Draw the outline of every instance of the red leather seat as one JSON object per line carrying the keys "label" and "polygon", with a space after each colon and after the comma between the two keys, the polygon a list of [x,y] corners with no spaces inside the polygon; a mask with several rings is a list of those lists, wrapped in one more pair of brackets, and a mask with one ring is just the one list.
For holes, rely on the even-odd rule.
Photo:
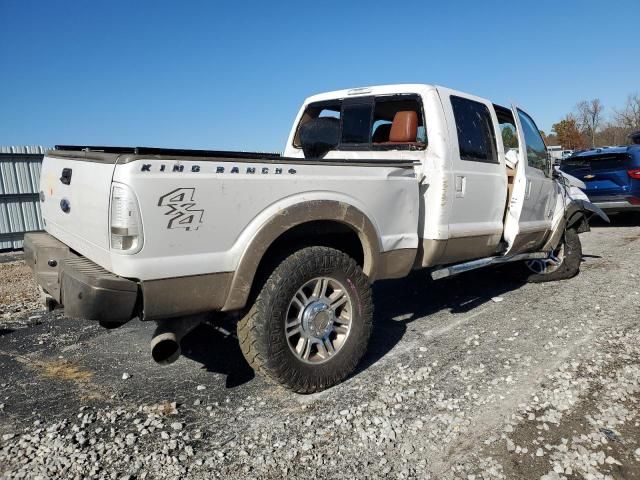
{"label": "red leather seat", "polygon": [[417,139],[418,119],[417,112],[413,111],[400,111],[395,113],[391,128],[389,135],[389,141],[385,144],[415,144]]}

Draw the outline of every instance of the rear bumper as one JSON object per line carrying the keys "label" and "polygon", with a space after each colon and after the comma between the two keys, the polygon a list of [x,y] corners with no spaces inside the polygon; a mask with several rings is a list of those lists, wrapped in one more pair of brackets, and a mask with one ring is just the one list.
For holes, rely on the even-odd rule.
{"label": "rear bumper", "polygon": [[86,258],[75,254],[66,245],[47,233],[26,233],[24,243],[25,261],[33,271],[37,282],[47,294],[64,307],[66,315],[72,318],[78,318],[108,322],[126,322],[134,316],[139,293],[138,283],[112,274]]}
{"label": "rear bumper", "polygon": [[634,204],[629,201],[624,197],[603,198],[599,198],[592,198],[593,203],[604,211],[609,213],[622,212],[640,211],[640,204]]}

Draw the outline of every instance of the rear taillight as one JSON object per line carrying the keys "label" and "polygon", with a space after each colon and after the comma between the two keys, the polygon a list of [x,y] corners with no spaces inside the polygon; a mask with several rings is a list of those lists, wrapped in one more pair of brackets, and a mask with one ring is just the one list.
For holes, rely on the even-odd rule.
{"label": "rear taillight", "polygon": [[138,252],[141,249],[143,241],[141,217],[137,200],[132,190],[125,185],[117,183],[113,183],[111,194],[111,209],[110,226],[111,248],[120,252],[130,254]]}
{"label": "rear taillight", "polygon": [[640,180],[640,169],[632,169],[627,171],[629,177],[633,179],[637,179]]}
{"label": "rear taillight", "polygon": [[632,196],[628,196],[630,197],[626,197],[626,199],[630,204],[635,205],[640,205],[640,198]]}

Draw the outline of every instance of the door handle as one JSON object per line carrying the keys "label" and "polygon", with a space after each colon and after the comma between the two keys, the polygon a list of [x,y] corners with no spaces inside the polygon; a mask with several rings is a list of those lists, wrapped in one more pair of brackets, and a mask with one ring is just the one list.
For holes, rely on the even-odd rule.
{"label": "door handle", "polygon": [[455,179],[455,186],[456,198],[460,198],[464,197],[466,190],[466,177],[461,175],[457,175]]}
{"label": "door handle", "polygon": [[526,190],[525,197],[526,199],[530,199],[531,194],[531,190],[532,184],[531,180],[527,180]]}

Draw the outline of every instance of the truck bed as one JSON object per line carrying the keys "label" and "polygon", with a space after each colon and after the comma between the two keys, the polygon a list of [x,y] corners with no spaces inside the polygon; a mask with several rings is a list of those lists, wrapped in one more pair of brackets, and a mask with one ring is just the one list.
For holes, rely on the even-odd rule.
{"label": "truck bed", "polygon": [[[72,145],[56,145],[51,154],[57,155],[63,152],[72,152],[99,153],[123,155],[130,155],[129,161],[135,160],[137,156],[180,157],[190,157],[213,161],[225,161],[277,163],[317,164],[338,165],[375,166],[388,166],[410,168],[420,162],[405,160],[355,159],[337,159],[325,160],[321,158],[302,159],[283,156],[277,153],[271,153],[215,150],[181,149],[150,147],[104,146]],[[122,163],[127,163],[125,159]]]}
{"label": "truck bed", "polygon": [[255,160],[260,160],[265,159],[274,160],[283,158],[280,154],[275,153],[248,152],[187,149],[177,149],[150,147],[104,146],[72,145],[56,145],[54,150],[65,151],[86,151],[110,153],[121,154],[148,155],[166,155],[196,157],[244,158]]}

